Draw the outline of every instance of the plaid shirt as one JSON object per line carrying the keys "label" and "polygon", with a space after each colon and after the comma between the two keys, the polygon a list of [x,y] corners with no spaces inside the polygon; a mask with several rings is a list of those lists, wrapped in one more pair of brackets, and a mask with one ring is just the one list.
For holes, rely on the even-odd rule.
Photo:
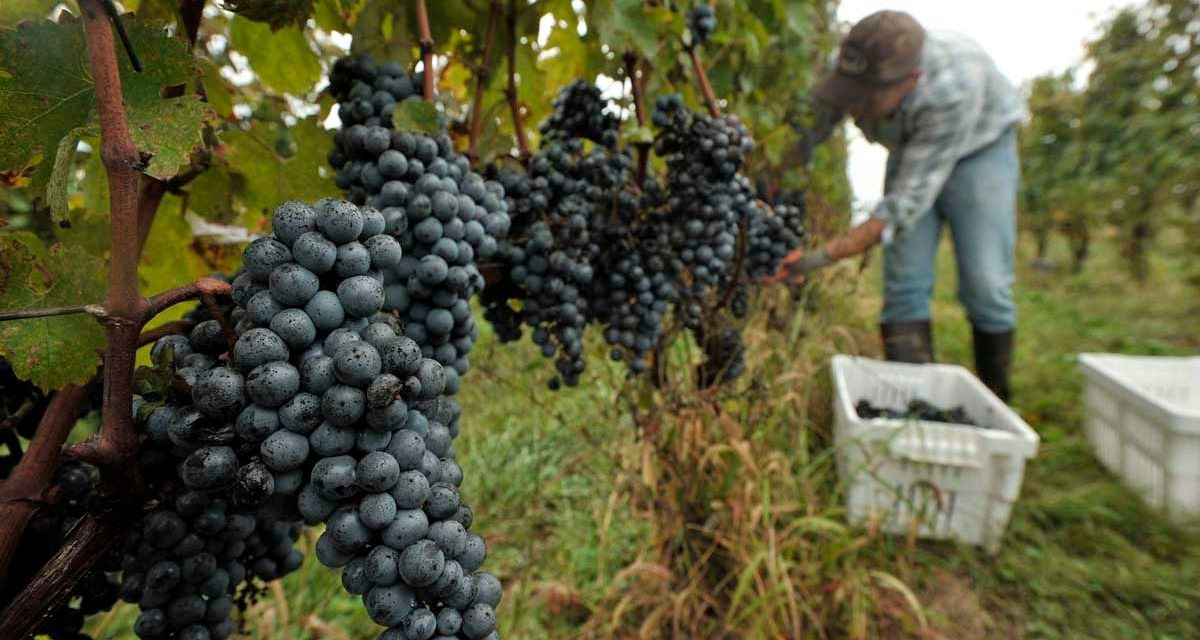
{"label": "plaid shirt", "polygon": [[888,243],[930,210],[958,161],[991,144],[1024,116],[1024,104],[1020,95],[977,42],[957,33],[929,31],[923,48],[921,64],[923,72],[917,86],[894,114],[881,121],[856,123],[870,141],[882,143],[889,151],[884,195],[871,216],[887,222],[882,241]]}

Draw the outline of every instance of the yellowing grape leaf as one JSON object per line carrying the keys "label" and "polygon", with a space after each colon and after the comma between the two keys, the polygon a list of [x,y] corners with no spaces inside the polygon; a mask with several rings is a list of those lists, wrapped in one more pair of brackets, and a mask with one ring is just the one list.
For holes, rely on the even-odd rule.
{"label": "yellowing grape leaf", "polygon": [[[12,26],[21,21],[26,20],[44,19],[49,16],[54,7],[59,4],[59,0],[3,0],[0,4],[0,25],[5,27]],[[69,2],[67,6],[74,10],[74,2]]]}
{"label": "yellowing grape leaf", "polygon": [[251,68],[264,85],[280,93],[306,94],[321,77],[320,61],[309,45],[303,30],[293,26],[273,31],[267,24],[256,22],[241,16],[236,16],[232,21],[230,36],[232,47],[247,57]]}
{"label": "yellowing grape leaf", "polygon": [[325,158],[332,147],[332,133],[321,128],[315,117],[302,120],[290,128],[290,134],[296,145],[296,154],[285,158],[276,152],[274,142],[278,136],[278,124],[257,122],[248,131],[238,130],[223,134],[221,154],[228,164],[235,193],[242,206],[246,226],[257,231],[263,228],[265,219],[277,204],[290,199],[312,202],[320,198],[339,194],[332,180]]}

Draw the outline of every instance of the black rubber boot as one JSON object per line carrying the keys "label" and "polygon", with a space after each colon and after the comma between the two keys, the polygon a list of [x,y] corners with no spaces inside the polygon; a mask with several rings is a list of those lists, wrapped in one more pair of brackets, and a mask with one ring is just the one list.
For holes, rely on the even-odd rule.
{"label": "black rubber boot", "polygon": [[934,361],[931,321],[920,321],[889,323],[881,324],[881,331],[886,359],[891,361],[913,363],[930,363]]}
{"label": "black rubber boot", "polygon": [[1010,372],[1012,363],[1014,339],[1014,332],[991,333],[975,328],[973,332],[974,351],[977,374],[981,381],[1007,404],[1010,398]]}

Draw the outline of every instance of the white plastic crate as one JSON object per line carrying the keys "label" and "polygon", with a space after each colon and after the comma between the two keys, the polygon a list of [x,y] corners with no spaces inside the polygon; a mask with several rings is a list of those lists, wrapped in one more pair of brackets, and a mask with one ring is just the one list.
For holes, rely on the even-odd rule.
{"label": "white plastic crate", "polygon": [[1084,394],[1085,430],[1097,456],[1106,467],[1121,478],[1151,505],[1164,511],[1179,521],[1200,515],[1200,357],[1158,357],[1087,353],[1079,355],[1079,364],[1085,376]]}
{"label": "white plastic crate", "polygon": [[[1022,484],[1026,460],[1035,456],[1040,438],[1026,423],[965,368],[952,365],[914,365],[838,355],[832,359],[833,395],[838,472],[847,486],[846,505],[850,522],[860,523],[874,517],[888,533],[907,534],[914,526],[920,537],[955,540],[997,550]],[[859,418],[854,405],[865,398],[874,406],[903,410],[912,398],[920,398],[942,408],[961,406],[975,422],[988,428],[916,420]]]}

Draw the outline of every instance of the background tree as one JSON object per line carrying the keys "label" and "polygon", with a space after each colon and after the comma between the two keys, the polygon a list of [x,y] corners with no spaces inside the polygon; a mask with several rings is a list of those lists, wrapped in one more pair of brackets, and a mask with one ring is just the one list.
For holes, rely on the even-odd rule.
{"label": "background tree", "polygon": [[1032,83],[1030,104],[1033,120],[1025,129],[1024,201],[1037,229],[1044,228],[1044,212],[1068,202],[1065,225],[1061,225],[1075,245],[1077,258],[1093,227],[1101,221],[1091,211],[1116,228],[1132,272],[1140,279],[1148,275],[1147,249],[1160,228],[1178,226],[1190,231],[1196,227],[1195,193],[1200,187],[1200,110],[1200,6],[1185,0],[1153,0],[1122,10],[1104,24],[1100,35],[1088,45],[1086,63],[1092,69],[1082,90],[1076,96],[1067,77],[1046,76]]}

